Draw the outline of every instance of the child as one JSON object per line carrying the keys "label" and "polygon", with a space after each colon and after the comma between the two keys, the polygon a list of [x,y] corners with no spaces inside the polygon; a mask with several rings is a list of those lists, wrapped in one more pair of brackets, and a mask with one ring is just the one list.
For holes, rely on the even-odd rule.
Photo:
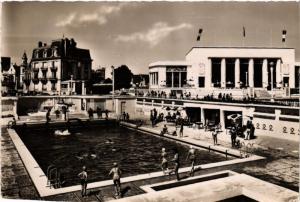
{"label": "child", "polygon": [[79,179],[80,177],[81,189],[81,195],[82,197],[86,196],[87,182],[87,173],[85,165],[84,167],[83,165],[82,172],[78,174]]}

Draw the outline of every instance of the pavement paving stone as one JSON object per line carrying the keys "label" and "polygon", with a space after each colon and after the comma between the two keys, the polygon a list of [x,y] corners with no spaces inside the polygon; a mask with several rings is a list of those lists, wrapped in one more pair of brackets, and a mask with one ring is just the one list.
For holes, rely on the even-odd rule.
{"label": "pavement paving stone", "polygon": [[31,186],[24,186],[26,187],[21,187],[20,190],[20,197],[23,199],[29,199],[33,200],[40,199],[40,198],[36,192],[35,188]]}
{"label": "pavement paving stone", "polygon": [[26,186],[30,186],[32,183],[30,177],[26,174],[24,175],[20,175],[16,176],[16,181],[20,188],[21,187]]}
{"label": "pavement paving stone", "polygon": [[45,197],[44,196],[43,200],[50,201],[73,201],[71,202],[76,201],[81,201],[74,193],[71,193],[67,194],[63,194],[51,196]]}

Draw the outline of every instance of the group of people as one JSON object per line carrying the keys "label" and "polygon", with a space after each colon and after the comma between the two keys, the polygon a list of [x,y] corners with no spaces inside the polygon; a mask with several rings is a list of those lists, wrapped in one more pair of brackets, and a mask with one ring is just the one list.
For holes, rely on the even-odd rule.
{"label": "group of people", "polygon": [[130,117],[129,114],[129,113],[124,112],[122,113],[123,119],[124,121],[128,121]]}
{"label": "group of people", "polygon": [[[160,133],[161,137],[162,136],[166,134],[174,136],[177,136],[177,127],[174,128],[176,129],[172,132],[169,132],[167,127],[166,124],[165,124]],[[183,132],[184,126],[182,121],[180,124],[179,137],[182,138],[183,136]]]}
{"label": "group of people", "polygon": [[104,111],[105,115],[105,118],[108,119],[108,115],[109,111],[107,110],[102,111],[102,109],[98,107],[96,109],[96,111],[95,111],[91,108],[89,108],[88,113],[89,118],[92,119],[95,112],[96,112],[98,117],[98,118],[102,118],[102,114]]}
{"label": "group of people", "polygon": [[[112,175],[113,182],[115,190],[115,196],[118,198],[122,197],[121,196],[121,180],[120,182],[122,172],[121,171],[118,165],[119,164],[115,162],[114,164],[113,162],[113,167],[110,171],[108,175],[110,176]],[[78,175],[79,179],[80,179],[81,189],[81,196],[83,197],[87,196],[87,192],[88,176],[87,169],[85,165],[84,167],[83,165],[82,170]]]}
{"label": "group of people", "polygon": [[[164,174],[168,174],[170,175],[174,173],[175,174],[178,181],[180,180],[179,171],[180,164],[179,157],[179,153],[177,149],[178,148],[173,148],[174,156],[170,161],[167,160],[167,153],[165,148],[162,148],[161,157],[162,161],[161,164],[161,168]],[[195,150],[193,146],[190,146],[190,148],[188,152],[186,160],[190,160],[191,161],[191,165],[190,176],[193,176],[194,174],[195,169],[194,169],[196,157],[195,152]],[[169,169],[169,162],[172,162],[174,163],[173,169]]]}

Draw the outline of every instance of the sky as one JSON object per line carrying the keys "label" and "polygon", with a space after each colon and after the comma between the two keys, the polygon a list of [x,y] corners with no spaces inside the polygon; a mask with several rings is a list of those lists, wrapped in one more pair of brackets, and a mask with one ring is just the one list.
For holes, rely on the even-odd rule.
{"label": "sky", "polygon": [[[300,7],[298,2],[3,2],[2,8],[1,22],[2,42],[1,48],[2,56],[11,57],[13,63],[20,64],[23,53],[25,50],[30,60],[33,48],[37,47],[38,41],[50,44],[52,40],[64,37],[74,38],[79,48],[89,49],[93,60],[93,68],[127,65],[135,74],[142,73],[148,73],[148,65],[153,62],[167,60],[185,60],[185,55],[193,46],[258,47],[284,47],[281,41],[282,29],[287,30],[285,47],[296,48],[296,61],[300,61],[300,33],[299,29],[300,15]],[[196,40],[199,28],[203,29],[200,42]],[[246,35],[243,39],[243,27],[245,28]]]}

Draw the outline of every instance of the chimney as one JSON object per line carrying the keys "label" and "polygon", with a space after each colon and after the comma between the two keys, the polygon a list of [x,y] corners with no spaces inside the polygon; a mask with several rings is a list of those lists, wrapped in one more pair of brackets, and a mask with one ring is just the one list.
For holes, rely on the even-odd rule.
{"label": "chimney", "polygon": [[40,40],[38,43],[38,47],[42,47],[42,42]]}

